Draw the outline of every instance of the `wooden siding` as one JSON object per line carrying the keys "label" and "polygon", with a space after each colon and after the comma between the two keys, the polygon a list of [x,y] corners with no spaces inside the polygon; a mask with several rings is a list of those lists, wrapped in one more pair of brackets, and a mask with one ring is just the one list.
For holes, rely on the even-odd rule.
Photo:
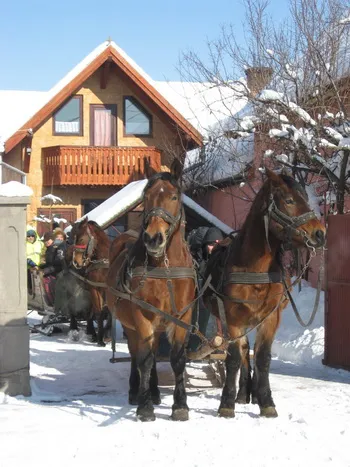
{"label": "wooden siding", "polygon": [[350,347],[349,343],[350,335],[350,315],[349,311],[350,295],[350,215],[336,215],[328,217],[326,264],[325,327],[325,353],[323,363],[332,367],[342,368],[350,370]]}
{"label": "wooden siding", "polygon": [[51,147],[43,148],[43,186],[78,185],[124,185],[136,180],[146,178],[145,171],[145,163],[148,163],[151,168],[156,172],[160,171],[161,161],[161,151],[154,147],[107,147],[65,146],[55,146]]}

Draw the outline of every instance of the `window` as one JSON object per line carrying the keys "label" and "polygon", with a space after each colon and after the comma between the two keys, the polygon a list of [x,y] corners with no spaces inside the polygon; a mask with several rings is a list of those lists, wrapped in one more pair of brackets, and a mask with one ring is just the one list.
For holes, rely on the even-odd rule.
{"label": "window", "polygon": [[134,98],[130,97],[126,97],[124,100],[124,123],[125,135],[147,136],[151,136],[151,116]]}
{"label": "window", "polygon": [[55,113],[53,121],[54,125],[54,135],[82,135],[82,96],[75,96],[68,101],[64,105],[60,110]]}

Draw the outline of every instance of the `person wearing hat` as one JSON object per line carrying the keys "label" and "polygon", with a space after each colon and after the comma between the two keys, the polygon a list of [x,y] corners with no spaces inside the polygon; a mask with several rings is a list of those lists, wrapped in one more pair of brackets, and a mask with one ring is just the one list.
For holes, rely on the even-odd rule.
{"label": "person wearing hat", "polygon": [[26,249],[27,263],[29,268],[38,267],[41,261],[41,258],[43,254],[44,248],[44,244],[39,238],[35,230],[33,229],[28,229],[26,236]]}
{"label": "person wearing hat", "polygon": [[[216,227],[209,227],[203,238],[202,243],[198,264],[198,269],[199,273],[198,278],[199,287],[201,288],[203,284],[203,279],[207,263],[214,248],[220,241],[224,239],[222,232]],[[204,305],[202,297],[198,301],[198,327],[201,333],[205,336],[208,324],[210,316],[210,312]],[[188,347],[192,351],[196,351],[202,343],[201,339],[196,335],[192,334],[190,337]]]}
{"label": "person wearing hat", "polygon": [[40,264],[44,249],[44,244],[39,238],[35,230],[33,229],[28,229],[26,235],[26,246],[27,268],[27,282],[28,290],[31,294],[32,290],[31,269],[37,269]]}

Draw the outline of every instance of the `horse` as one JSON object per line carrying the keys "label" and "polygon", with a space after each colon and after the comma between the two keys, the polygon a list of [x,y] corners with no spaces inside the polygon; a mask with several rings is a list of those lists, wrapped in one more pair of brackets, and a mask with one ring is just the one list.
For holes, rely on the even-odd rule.
{"label": "horse", "polygon": [[[84,219],[74,225],[71,232],[71,236],[73,244],[68,247],[66,255],[66,260],[70,267],[70,271],[82,284],[83,287],[85,283],[91,295],[91,308],[88,313],[87,320],[87,334],[92,335],[92,341],[97,343],[98,346],[105,346],[104,340],[105,330],[104,322],[107,320],[108,326],[110,326],[110,313],[106,306],[106,301],[105,297],[107,273],[109,264],[108,260],[110,243],[109,238],[97,223],[85,217]],[[78,329],[76,316],[70,312],[70,330],[74,331]],[[95,315],[97,318],[97,335],[93,324]]]}
{"label": "horse", "polygon": [[171,366],[175,376],[174,400],[171,417],[174,420],[188,421],[189,413],[184,378],[186,358],[186,347],[191,325],[192,309],[195,301],[196,285],[196,276],[191,255],[184,237],[184,211],[182,206],[180,180],[182,167],[178,160],[174,159],[170,172],[161,172],[150,176],[143,193],[144,216],[142,230],[138,235],[133,236],[127,232],[116,238],[111,245],[110,254],[110,266],[107,279],[107,303],[110,310],[122,324],[127,336],[128,346],[131,357],[131,369],[129,383],[129,403],[137,405],[137,417],[142,421],[155,421],[154,404],[160,404],[160,399],[155,358],[160,331],[166,330],[167,336],[171,346],[170,357]]}
{"label": "horse", "polygon": [[[314,251],[325,244],[325,228],[310,209],[306,192],[292,177],[265,169],[267,179],[256,196],[242,229],[237,236],[225,240],[215,248],[207,265],[206,278],[211,274],[212,288],[208,288],[204,294],[204,301],[214,315],[225,321],[227,335],[226,378],[218,411],[219,416],[230,418],[235,417],[235,403],[249,403],[252,395],[252,402],[259,404],[261,417],[278,417],[271,392],[269,378],[272,344],[281,319],[281,314],[288,302],[286,293],[291,284],[289,279],[284,277],[284,269],[282,263],[282,253],[288,247],[301,248],[306,247]],[[254,369],[252,378],[247,333],[256,327],[256,336],[254,348]],[[236,399],[236,378],[240,369],[239,390]],[[222,308],[217,296],[221,297],[224,303]]]}

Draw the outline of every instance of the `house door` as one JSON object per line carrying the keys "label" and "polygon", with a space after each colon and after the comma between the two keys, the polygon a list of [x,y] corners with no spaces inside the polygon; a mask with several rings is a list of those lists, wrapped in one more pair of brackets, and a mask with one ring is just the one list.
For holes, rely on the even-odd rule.
{"label": "house door", "polygon": [[91,146],[103,146],[108,147],[116,145],[116,125],[117,105],[90,105],[90,142]]}

